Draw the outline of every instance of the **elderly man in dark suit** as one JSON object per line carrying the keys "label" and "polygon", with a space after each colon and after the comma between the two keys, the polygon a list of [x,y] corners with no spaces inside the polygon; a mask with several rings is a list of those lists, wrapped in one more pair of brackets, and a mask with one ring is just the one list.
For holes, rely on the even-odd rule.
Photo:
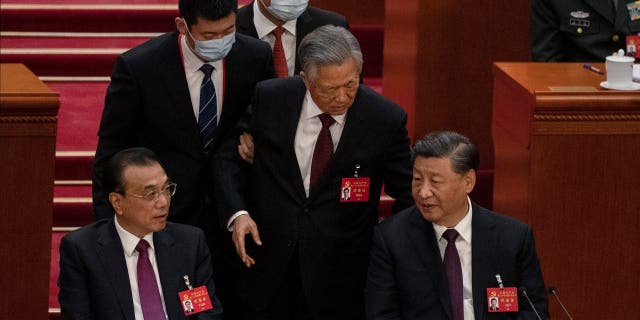
{"label": "elderly man in dark suit", "polygon": [[[253,166],[243,166],[236,150],[237,140],[229,142],[229,153],[219,153],[214,163],[216,195],[220,195],[221,217],[233,232],[232,236],[238,254],[247,267],[236,281],[245,306],[245,319],[364,319],[363,295],[372,229],[378,219],[378,205],[383,183],[387,194],[395,198],[394,209],[398,210],[410,205],[410,182],[409,141],[406,128],[406,114],[401,108],[358,82],[363,59],[358,42],[348,30],[334,26],[322,26],[306,36],[299,48],[302,71],[299,77],[268,80],[257,85],[250,128],[255,141],[255,155]],[[359,186],[357,191],[352,187],[350,202],[341,202],[341,190],[347,184]]]}
{"label": "elderly man in dark suit", "polygon": [[[479,206],[471,201],[468,196],[475,184],[479,156],[476,147],[464,136],[451,132],[435,132],[415,143],[412,156],[413,168],[412,188],[415,205],[382,222],[375,229],[366,289],[367,319],[419,319],[537,319],[535,312],[539,313],[544,319],[548,318],[546,291],[534,244],[533,232],[529,226],[512,218],[495,213]],[[503,312],[489,313],[487,288],[498,288],[501,284],[505,287],[513,287],[525,289],[537,310],[532,310],[525,298],[520,295],[518,312]]]}
{"label": "elderly man in dark suit", "polygon": [[[321,26],[329,24],[348,28],[347,19],[342,15],[329,11],[308,6],[308,0],[258,0],[239,9],[236,23],[238,32],[268,42],[273,49],[273,54],[278,76],[292,76],[300,73],[301,69],[300,60],[296,57],[297,49],[302,39],[309,33]],[[286,61],[286,63],[279,63],[279,61]]]}
{"label": "elderly man in dark suit", "polygon": [[167,222],[171,200],[177,186],[169,180],[156,155],[150,150],[143,148],[132,148],[121,151],[111,158],[105,167],[104,186],[108,192],[109,200],[116,213],[114,217],[102,220],[72,232],[62,239],[60,246],[59,300],[63,319],[103,319],[107,320],[128,319],[186,319],[178,292],[188,290],[183,277],[188,276],[193,287],[205,286],[213,308],[196,315],[193,319],[221,319],[222,309],[215,293],[210,256],[203,232],[195,227]]}
{"label": "elderly man in dark suit", "polygon": [[106,96],[105,106],[99,131],[99,141],[94,162],[93,179],[93,197],[96,220],[113,216],[101,180],[104,164],[117,151],[134,146],[148,147],[158,154],[169,176],[182,187],[176,193],[168,220],[199,226],[207,231],[215,218],[208,164],[211,155],[219,149],[220,144],[233,130],[249,104],[257,82],[274,76],[270,47],[264,42],[235,33],[236,0],[179,0],[180,17],[174,19],[178,32],[172,32],[150,40],[118,56]]}
{"label": "elderly man in dark suit", "polygon": [[638,6],[631,0],[531,0],[530,38],[533,60],[544,62],[581,61],[604,61],[606,56],[626,47],[626,36],[640,33],[640,21],[637,9],[631,9],[626,5]]}

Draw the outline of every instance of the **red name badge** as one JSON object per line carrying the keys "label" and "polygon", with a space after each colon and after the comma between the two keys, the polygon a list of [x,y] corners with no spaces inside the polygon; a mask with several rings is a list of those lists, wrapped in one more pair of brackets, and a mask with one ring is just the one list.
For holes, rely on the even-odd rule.
{"label": "red name badge", "polygon": [[363,178],[343,178],[342,181],[340,191],[340,202],[365,202],[369,200],[369,196],[370,178],[365,177]]}
{"label": "red name badge", "polygon": [[487,288],[487,294],[488,312],[518,312],[518,295],[516,287],[506,287],[504,288]]}
{"label": "red name badge", "polygon": [[188,316],[212,309],[213,307],[207,289],[204,285],[190,290],[186,290],[178,293],[179,298],[181,302],[185,316]]}
{"label": "red name badge", "polygon": [[640,36],[636,35],[628,35],[630,36],[626,36],[626,55],[631,57],[640,58]]}

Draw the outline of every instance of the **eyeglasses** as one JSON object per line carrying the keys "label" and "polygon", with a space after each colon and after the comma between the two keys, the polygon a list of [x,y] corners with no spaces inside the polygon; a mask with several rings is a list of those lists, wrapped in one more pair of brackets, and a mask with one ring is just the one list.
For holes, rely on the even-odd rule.
{"label": "eyeglasses", "polygon": [[145,194],[143,195],[125,193],[125,195],[143,199],[147,201],[154,202],[158,199],[161,194],[166,196],[170,198],[171,197],[175,194],[177,188],[177,184],[175,183],[169,183],[167,186],[160,190],[156,189],[155,190],[151,190]]}

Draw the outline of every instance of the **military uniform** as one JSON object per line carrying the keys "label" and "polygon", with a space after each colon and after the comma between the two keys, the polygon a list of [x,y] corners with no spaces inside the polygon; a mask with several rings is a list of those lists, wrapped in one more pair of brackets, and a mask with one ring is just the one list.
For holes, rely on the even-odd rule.
{"label": "military uniform", "polygon": [[[626,48],[626,36],[640,33],[640,19],[632,19],[631,12],[635,9],[629,9],[627,4],[635,5],[636,0],[532,0],[530,28],[532,55],[534,61],[604,61],[605,57],[618,50]],[[612,1],[617,1],[617,9]],[[636,3],[640,6],[640,2]]]}

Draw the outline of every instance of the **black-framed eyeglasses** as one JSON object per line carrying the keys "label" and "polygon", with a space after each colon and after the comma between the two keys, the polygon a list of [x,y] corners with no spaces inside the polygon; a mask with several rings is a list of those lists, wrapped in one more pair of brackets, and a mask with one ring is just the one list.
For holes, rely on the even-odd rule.
{"label": "black-framed eyeglasses", "polygon": [[127,193],[125,193],[126,196],[130,196],[143,199],[151,202],[155,202],[159,197],[160,195],[164,195],[170,198],[175,194],[177,187],[177,183],[168,183],[168,185],[161,190],[157,189],[151,190],[146,193],[147,194],[142,195]]}

